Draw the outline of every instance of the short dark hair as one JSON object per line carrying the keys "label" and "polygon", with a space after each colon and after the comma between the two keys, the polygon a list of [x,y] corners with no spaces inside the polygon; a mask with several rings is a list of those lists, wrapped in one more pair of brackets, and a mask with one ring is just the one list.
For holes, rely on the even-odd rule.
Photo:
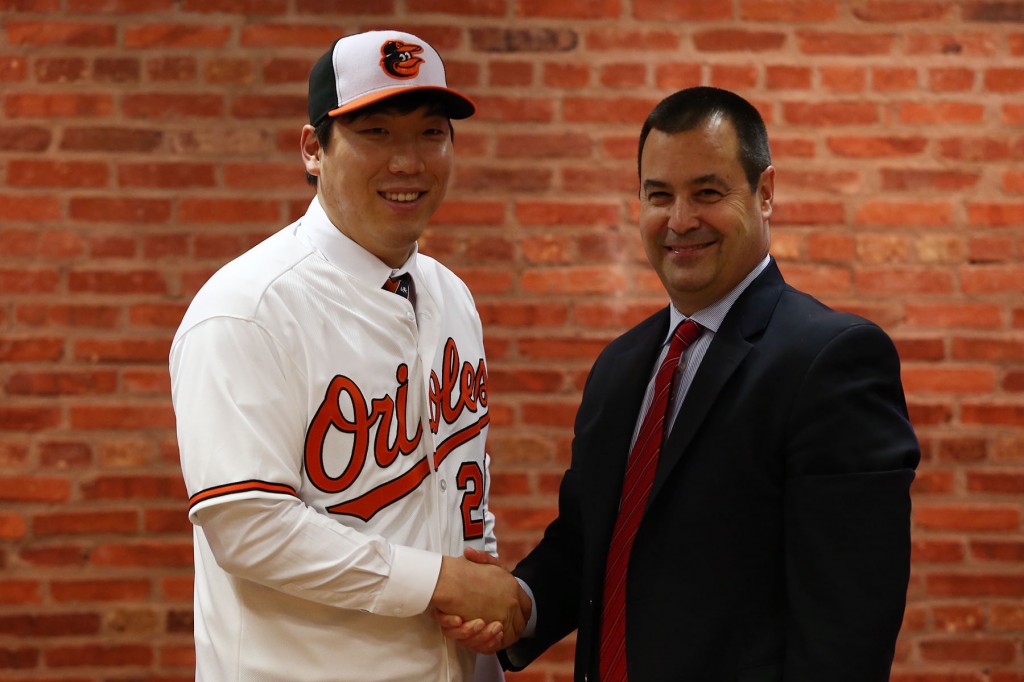
{"label": "short dark hair", "polygon": [[[414,90],[381,100],[360,109],[333,117],[326,117],[316,124],[315,133],[321,148],[326,149],[330,142],[333,125],[336,120],[350,123],[360,118],[383,112],[397,113],[403,115],[411,113],[423,107],[427,108],[429,115],[437,115],[448,116],[448,112],[443,101],[436,97],[429,91]],[[309,185],[316,187],[318,180],[316,176],[306,172],[306,180]],[[449,117],[452,141],[454,139],[454,128]]]}
{"label": "short dark hair", "polygon": [[722,115],[731,122],[735,128],[739,144],[739,161],[744,170],[751,191],[756,190],[761,174],[772,163],[767,132],[763,119],[755,107],[739,95],[719,88],[701,86],[681,90],[667,97],[654,107],[643,124],[639,140],[638,159],[638,175],[645,142],[652,129],[671,134],[692,130],[716,115]]}

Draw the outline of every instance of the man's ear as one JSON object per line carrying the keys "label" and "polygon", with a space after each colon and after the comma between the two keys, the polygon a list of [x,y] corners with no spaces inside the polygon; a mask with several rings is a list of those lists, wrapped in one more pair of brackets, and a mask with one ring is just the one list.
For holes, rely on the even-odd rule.
{"label": "man's ear", "polygon": [[769,165],[762,173],[759,181],[758,190],[758,197],[761,214],[763,219],[767,220],[771,217],[773,209],[774,193],[775,167]]}
{"label": "man's ear", "polygon": [[320,161],[322,149],[314,127],[311,125],[305,125],[302,130],[300,143],[302,156],[306,172],[314,176],[319,176]]}

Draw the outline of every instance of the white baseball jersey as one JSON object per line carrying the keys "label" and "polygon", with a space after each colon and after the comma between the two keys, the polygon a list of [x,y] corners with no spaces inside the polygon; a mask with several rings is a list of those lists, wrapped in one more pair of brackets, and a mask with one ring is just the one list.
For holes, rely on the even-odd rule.
{"label": "white baseball jersey", "polygon": [[[394,271],[334,228],[315,198],[304,217],[220,269],[194,298],[175,337],[169,362],[182,468],[190,499],[196,559],[195,630],[198,680],[254,682],[418,682],[472,680],[473,656],[445,638],[425,610],[437,580],[441,554],[460,555],[466,545],[496,553],[492,516],[488,510],[487,375],[480,321],[469,291],[454,274],[429,257],[415,253],[402,269],[413,276],[415,304],[380,287]],[[249,527],[229,545],[203,530],[204,514],[242,509],[246,515],[268,506],[278,509]]]}

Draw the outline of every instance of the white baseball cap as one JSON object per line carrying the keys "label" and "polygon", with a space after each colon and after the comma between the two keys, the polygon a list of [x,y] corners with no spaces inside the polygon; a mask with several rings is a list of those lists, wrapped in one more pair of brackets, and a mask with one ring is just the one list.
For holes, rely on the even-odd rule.
{"label": "white baseball cap", "polygon": [[434,91],[445,107],[450,118],[457,119],[467,118],[475,112],[475,106],[471,100],[447,87],[443,62],[434,48],[414,35],[397,30],[363,32],[340,38],[313,66],[309,80],[308,108],[310,124],[316,125],[327,116],[332,117],[351,112],[384,99],[410,91]]}

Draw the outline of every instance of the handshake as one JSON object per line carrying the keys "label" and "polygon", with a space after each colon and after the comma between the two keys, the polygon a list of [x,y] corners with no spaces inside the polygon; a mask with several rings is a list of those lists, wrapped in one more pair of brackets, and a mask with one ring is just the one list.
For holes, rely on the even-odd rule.
{"label": "handshake", "polygon": [[516,642],[522,634],[532,610],[532,602],[517,580],[506,570],[499,565],[496,558],[482,551],[466,548],[464,557],[443,557],[440,575],[430,602],[432,614],[445,635],[477,653],[493,653]]}

